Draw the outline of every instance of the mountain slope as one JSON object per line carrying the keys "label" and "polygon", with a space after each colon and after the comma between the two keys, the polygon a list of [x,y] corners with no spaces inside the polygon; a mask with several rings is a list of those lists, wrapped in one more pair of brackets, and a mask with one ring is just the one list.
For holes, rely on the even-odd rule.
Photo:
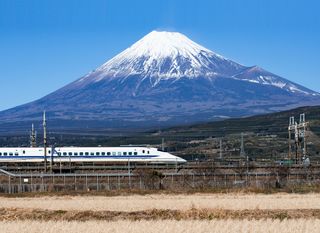
{"label": "mountain slope", "polygon": [[201,121],[266,113],[293,108],[299,106],[320,104],[320,97],[318,93],[257,67],[247,67],[225,58],[192,41],[180,33],[153,31],[124,51],[90,73],[62,88],[38,100],[0,113],[0,121],[8,126],[16,122],[30,122],[40,118],[41,112],[45,109],[48,113],[53,125],[57,128],[85,128],[96,127],[127,128],[156,127]]}
{"label": "mountain slope", "polygon": [[91,74],[78,81],[81,82],[85,80],[92,81],[99,81],[103,79],[109,79],[113,77],[122,78],[130,75],[134,75],[138,74],[144,77],[154,77],[164,79],[187,77],[211,76],[217,73],[230,74],[244,69],[244,67],[213,52],[192,41],[185,36],[179,33],[169,32],[159,32],[153,31],[127,49],[104,64]]}

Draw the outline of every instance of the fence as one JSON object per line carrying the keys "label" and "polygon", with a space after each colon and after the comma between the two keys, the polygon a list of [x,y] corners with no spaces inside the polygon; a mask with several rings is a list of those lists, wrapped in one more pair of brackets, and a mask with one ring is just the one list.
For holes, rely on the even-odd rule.
{"label": "fence", "polygon": [[243,173],[211,171],[201,172],[194,171],[165,173],[155,171],[151,171],[118,173],[96,173],[74,174],[48,174],[40,173],[14,174],[0,169],[0,193],[42,192],[77,191],[101,191],[126,189],[145,190],[161,189],[174,190],[206,189],[213,188],[237,188],[246,187],[267,188],[297,184],[302,184],[306,183],[313,184],[320,184],[320,172],[309,170],[297,170],[282,172],[275,171],[265,172],[252,171]]}

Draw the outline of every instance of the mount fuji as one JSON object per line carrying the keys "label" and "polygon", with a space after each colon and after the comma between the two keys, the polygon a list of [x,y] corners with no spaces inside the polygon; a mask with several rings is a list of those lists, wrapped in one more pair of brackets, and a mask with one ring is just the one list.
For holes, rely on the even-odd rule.
{"label": "mount fuji", "polygon": [[226,58],[194,42],[182,34],[177,32],[153,31],[122,52],[93,71],[62,88],[36,101],[0,112],[0,128],[18,123],[19,127],[40,119],[42,110],[47,110],[52,128],[75,129],[88,128],[135,128],[167,126],[181,124],[266,113],[284,110],[300,106],[320,104],[320,94],[265,70],[257,66],[247,67]]}

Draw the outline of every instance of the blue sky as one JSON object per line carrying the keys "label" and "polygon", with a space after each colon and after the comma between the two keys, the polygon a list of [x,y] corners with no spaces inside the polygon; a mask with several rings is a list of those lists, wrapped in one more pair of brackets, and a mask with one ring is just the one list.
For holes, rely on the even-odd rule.
{"label": "blue sky", "polygon": [[16,106],[39,98],[79,78],[100,65],[148,33],[153,30],[166,30],[182,32],[198,43],[224,56],[247,66],[258,65],[276,74],[320,92],[319,74],[320,70],[320,2],[307,0],[302,1],[294,0],[196,0],[192,1],[184,0],[103,0],[0,0],[0,110]]}

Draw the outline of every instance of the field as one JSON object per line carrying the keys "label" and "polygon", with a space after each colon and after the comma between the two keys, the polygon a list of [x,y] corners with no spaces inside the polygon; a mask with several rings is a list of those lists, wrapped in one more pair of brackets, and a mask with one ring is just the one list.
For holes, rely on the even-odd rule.
{"label": "field", "polygon": [[184,233],[201,233],[205,232],[230,233],[238,232],[249,233],[274,233],[278,232],[287,233],[299,233],[303,232],[314,233],[318,233],[320,228],[320,220],[306,220],[302,219],[296,220],[268,220],[231,220],[195,221],[174,221],[170,220],[160,221],[127,221],[105,222],[99,221],[77,222],[53,222],[23,221],[1,222],[1,232],[14,233],[18,232],[23,233],[28,233],[45,232],[49,233],[58,232],[72,232],[83,233],[90,232],[101,233],[99,232],[114,233],[126,232],[135,233],[148,232],[161,233],[165,232]]}
{"label": "field", "polygon": [[264,209],[270,210],[277,209],[320,209],[320,194],[274,194],[270,195],[262,194],[203,194],[181,195],[173,195],[163,194],[119,196],[104,197],[102,196],[66,196],[27,198],[10,198],[0,197],[0,208],[16,208],[57,210],[76,211],[125,211],[125,212],[155,209],[176,210],[203,209],[218,209],[241,210],[247,209],[251,210]]}
{"label": "field", "polygon": [[192,194],[188,195],[176,194],[127,195],[111,196],[50,196],[28,197],[0,197],[0,222],[1,232],[62,232],[163,232],[266,232],[320,232],[320,194],[313,193],[307,194],[287,194],[283,193],[273,194],[254,194],[231,193],[227,194]]}

